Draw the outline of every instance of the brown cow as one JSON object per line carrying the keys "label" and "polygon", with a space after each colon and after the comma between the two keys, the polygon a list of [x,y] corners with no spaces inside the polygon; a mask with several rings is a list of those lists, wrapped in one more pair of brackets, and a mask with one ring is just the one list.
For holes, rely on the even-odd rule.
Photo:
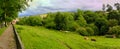
{"label": "brown cow", "polygon": [[95,41],[97,40],[92,38],[91,41]]}

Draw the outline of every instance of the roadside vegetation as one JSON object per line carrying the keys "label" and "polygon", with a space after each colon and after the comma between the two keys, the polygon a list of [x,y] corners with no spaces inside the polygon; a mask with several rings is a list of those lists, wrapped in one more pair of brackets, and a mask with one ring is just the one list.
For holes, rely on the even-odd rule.
{"label": "roadside vegetation", "polygon": [[5,31],[6,27],[2,27],[4,28],[0,28],[0,35]]}

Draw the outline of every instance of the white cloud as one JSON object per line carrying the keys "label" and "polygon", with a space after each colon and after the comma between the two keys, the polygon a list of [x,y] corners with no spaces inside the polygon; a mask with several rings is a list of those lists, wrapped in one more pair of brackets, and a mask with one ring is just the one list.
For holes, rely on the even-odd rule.
{"label": "white cloud", "polygon": [[31,14],[29,15],[34,14],[45,13],[53,11],[59,11],[57,10],[62,11],[67,11],[65,10],[69,11],[67,10],[79,9],[77,8],[84,10],[101,10],[102,8],[102,4],[111,4],[112,5],[117,2],[120,3],[120,0],[33,0],[33,2],[29,2],[30,6],[30,7],[26,9],[28,10],[22,11],[24,12],[19,14],[22,15],[26,15]]}

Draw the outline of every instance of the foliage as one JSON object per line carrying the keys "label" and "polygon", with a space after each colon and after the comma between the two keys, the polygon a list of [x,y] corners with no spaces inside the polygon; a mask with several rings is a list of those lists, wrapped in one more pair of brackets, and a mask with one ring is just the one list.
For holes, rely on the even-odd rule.
{"label": "foliage", "polygon": [[120,13],[117,11],[111,11],[108,15],[108,19],[114,19],[119,20],[120,18]]}
{"label": "foliage", "polygon": [[99,33],[98,27],[93,23],[92,24],[88,24],[87,27],[93,28],[91,29],[94,31],[94,35],[98,35]]}
{"label": "foliage", "polygon": [[77,32],[81,35],[85,36],[89,36],[94,35],[94,30],[92,28],[88,27],[81,27],[77,29]]}
{"label": "foliage", "polygon": [[[106,19],[102,18],[98,18],[97,20],[96,18],[95,24],[98,28],[99,32],[99,35],[104,35],[106,31],[102,29],[104,28],[104,29],[108,27],[108,21]],[[108,30],[107,28],[106,30]]]}
{"label": "foliage", "polygon": [[96,22],[95,21],[98,17],[98,16],[95,12],[89,11],[85,11],[84,13],[84,17],[88,24],[92,23]]}
{"label": "foliage", "polygon": [[88,31],[89,36],[92,35],[94,35],[94,30],[92,28],[88,27],[86,27],[87,33]]}
{"label": "foliage", "polygon": [[56,25],[54,21],[56,14],[57,13],[48,13],[46,18],[44,18],[43,22],[44,26],[48,28],[52,28],[55,29]]}
{"label": "foliage", "polygon": [[80,25],[78,26],[84,27],[88,24],[87,23],[84,17],[83,16],[84,12],[82,10],[78,9],[76,13],[75,11],[74,20]]}
{"label": "foliage", "polygon": [[80,27],[79,24],[76,22],[72,22],[69,30],[72,31],[78,31],[76,30]]}
{"label": "foliage", "polygon": [[113,10],[113,7],[109,4],[107,4],[107,10],[105,10],[109,12]]}
{"label": "foliage", "polygon": [[120,3],[115,3],[114,5],[118,11],[119,9],[120,11]]}
{"label": "foliage", "polygon": [[118,25],[118,20],[114,19],[109,19],[108,23],[109,27],[112,27]]}
{"label": "foliage", "polygon": [[0,35],[5,31],[6,27],[2,27],[4,28],[0,28]]}
{"label": "foliage", "polygon": [[[85,11],[78,9],[77,12],[53,12],[53,13],[51,12],[46,14],[47,16],[42,19],[40,17],[40,19],[32,17],[28,17],[27,19],[27,17],[23,18],[21,18],[19,24],[36,26],[37,24],[37,26],[41,25],[47,28],[52,29],[66,31],[70,31],[77,32],[82,35],[88,36],[97,35],[103,35],[107,34],[107,33],[109,29],[109,27],[111,27],[115,26],[120,25],[120,11],[111,9],[114,8],[109,4],[107,5],[107,9],[105,4],[104,3],[103,7],[103,11]],[[105,11],[106,9],[107,11],[107,12]],[[116,6],[118,6],[117,4]],[[9,18],[8,20],[10,20]]]}
{"label": "foliage", "polygon": [[119,34],[120,36],[120,26],[113,26],[112,28],[111,26],[108,32],[110,34],[114,34],[118,36]]}
{"label": "foliage", "polygon": [[108,14],[108,19],[114,19],[118,20],[118,21],[120,25],[120,12],[116,11],[113,11]]}
{"label": "foliage", "polygon": [[21,20],[17,23],[22,25],[26,24],[25,25],[37,26],[41,26],[42,24],[42,18],[38,16],[35,17],[31,16],[29,17],[25,17],[21,19],[19,19]]}
{"label": "foliage", "polygon": [[[0,17],[2,21],[4,21],[6,26],[7,26],[7,22],[10,22],[18,16],[18,12],[22,11],[22,10],[26,9],[27,5],[28,7],[28,1],[30,0],[8,0],[10,1],[6,0],[1,0],[0,3],[1,7],[0,5]],[[1,13],[1,11],[2,11],[2,12]]]}
{"label": "foliage", "polygon": [[89,35],[86,29],[87,28],[81,27],[77,29],[77,31],[80,35],[87,36]]}
{"label": "foliage", "polygon": [[71,13],[64,12],[66,13],[62,12],[64,13],[58,12],[57,12],[56,16],[54,22],[55,20],[56,25],[56,29],[59,30],[69,30],[70,27],[72,22],[73,22],[74,19],[72,15],[71,14]]}

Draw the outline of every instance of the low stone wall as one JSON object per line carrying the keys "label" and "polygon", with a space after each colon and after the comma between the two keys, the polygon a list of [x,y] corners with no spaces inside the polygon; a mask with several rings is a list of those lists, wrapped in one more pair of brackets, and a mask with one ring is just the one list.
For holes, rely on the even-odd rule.
{"label": "low stone wall", "polygon": [[24,49],[24,47],[20,38],[18,34],[16,29],[15,28],[13,24],[12,24],[15,37],[17,48],[18,49]]}

